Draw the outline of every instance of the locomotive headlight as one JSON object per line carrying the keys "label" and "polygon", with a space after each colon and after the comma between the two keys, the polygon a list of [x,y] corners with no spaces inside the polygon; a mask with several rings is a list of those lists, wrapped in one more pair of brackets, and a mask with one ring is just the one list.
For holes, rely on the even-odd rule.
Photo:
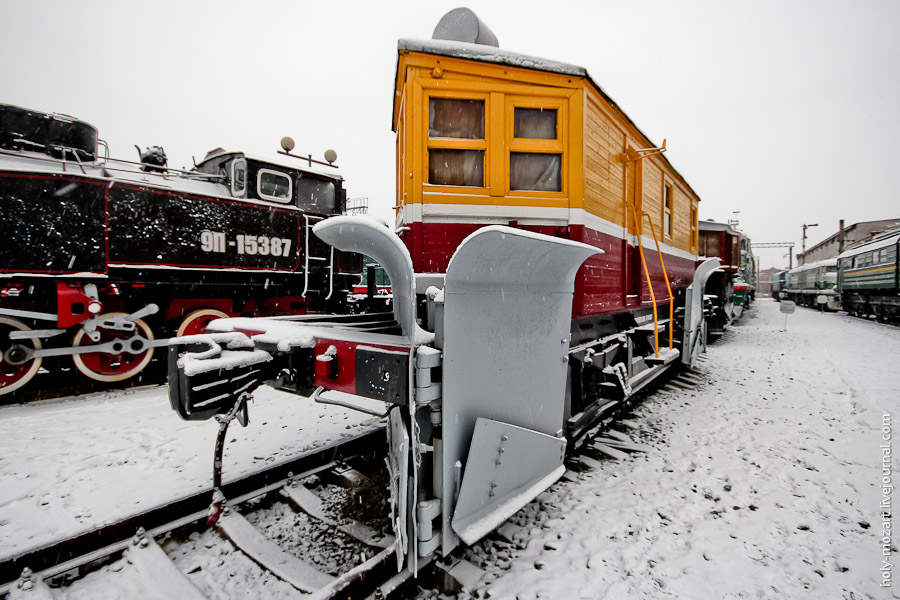
{"label": "locomotive headlight", "polygon": [[87,306],[87,310],[92,314],[97,315],[102,311],[103,307],[102,303],[96,301],[92,301]]}

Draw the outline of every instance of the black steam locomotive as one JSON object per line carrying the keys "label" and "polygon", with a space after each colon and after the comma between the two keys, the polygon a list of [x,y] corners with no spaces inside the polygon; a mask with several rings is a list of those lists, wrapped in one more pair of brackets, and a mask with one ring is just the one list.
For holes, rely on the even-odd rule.
{"label": "black steam locomotive", "polygon": [[335,251],[310,233],[317,222],[345,211],[346,195],[341,176],[313,168],[313,159],[266,160],[237,152],[214,150],[189,172],[168,168],[163,148],[153,147],[141,152],[141,162],[112,159],[94,126],[70,117],[0,104],[0,304],[0,396],[24,387],[41,369],[52,371],[73,365],[90,380],[114,382],[133,378],[149,364],[155,348],[166,344],[169,336],[197,333],[212,319],[225,316],[266,316],[340,311],[362,268],[361,255]]}

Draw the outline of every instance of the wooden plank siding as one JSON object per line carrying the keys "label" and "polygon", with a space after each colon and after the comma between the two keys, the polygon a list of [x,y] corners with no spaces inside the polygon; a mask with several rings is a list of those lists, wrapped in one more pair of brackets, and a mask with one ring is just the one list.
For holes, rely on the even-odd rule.
{"label": "wooden plank siding", "polygon": [[[584,125],[584,173],[585,189],[584,208],[592,214],[616,225],[625,226],[625,169],[622,155],[629,147],[637,149],[651,147],[651,142],[638,132],[601,94],[588,80],[583,80],[586,99]],[[641,211],[651,214],[658,239],[687,252],[695,251],[691,241],[691,206],[700,201],[680,176],[660,154],[641,160]],[[667,240],[663,235],[663,181],[673,187],[673,236]],[[646,236],[651,237],[646,219],[641,230]],[[628,222],[628,230],[633,233],[633,224]]]}
{"label": "wooden plank siding", "polygon": [[584,208],[590,213],[616,225],[625,227],[624,180],[624,166],[620,159],[625,149],[624,144],[625,136],[624,131],[609,118],[602,104],[603,100],[595,90],[588,87],[584,89],[587,97],[584,114]]}

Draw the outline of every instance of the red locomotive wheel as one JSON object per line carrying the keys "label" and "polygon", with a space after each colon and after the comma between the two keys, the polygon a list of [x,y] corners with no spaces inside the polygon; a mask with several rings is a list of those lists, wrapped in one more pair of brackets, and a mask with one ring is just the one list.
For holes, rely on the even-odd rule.
{"label": "red locomotive wheel", "polygon": [[23,340],[11,340],[9,336],[12,331],[26,331],[32,329],[17,319],[0,316],[0,395],[11,393],[28,383],[40,369],[42,358],[31,358],[29,352],[43,348],[39,339]]}
{"label": "red locomotive wheel", "polygon": [[186,316],[179,327],[176,334],[177,337],[200,334],[205,333],[208,325],[210,321],[220,318],[228,318],[227,314],[221,311],[214,309],[201,309],[193,312]]}
{"label": "red locomotive wheel", "polygon": [[[101,335],[100,340],[96,343],[90,340],[82,328],[74,337],[73,346],[79,347],[120,341],[118,352],[111,353],[101,352],[73,355],[73,361],[78,370],[86,376],[96,381],[107,382],[121,381],[135,376],[145,368],[152,358],[153,348],[131,348],[131,352],[126,348],[127,340],[137,333],[149,340],[154,340],[152,329],[141,319],[133,320],[137,328],[134,332],[102,328],[97,328]],[[101,320],[127,316],[127,313],[116,312],[99,315]]]}

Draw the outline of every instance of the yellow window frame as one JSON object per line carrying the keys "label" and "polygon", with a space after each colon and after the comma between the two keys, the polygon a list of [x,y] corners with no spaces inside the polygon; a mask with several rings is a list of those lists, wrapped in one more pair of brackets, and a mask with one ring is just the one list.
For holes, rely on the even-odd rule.
{"label": "yellow window frame", "polygon": [[[675,187],[665,176],[663,179],[661,208],[661,226],[663,239],[670,240],[674,240],[675,225],[674,227],[675,205]],[[668,190],[668,199],[666,193]]]}
{"label": "yellow window frame", "polygon": [[[424,156],[423,184],[432,187],[470,193],[474,190],[484,190],[489,187],[490,177],[490,147],[489,143],[491,128],[490,94],[483,93],[462,91],[457,89],[445,90],[426,89],[423,94],[425,111],[423,115],[423,124],[426,150]],[[432,138],[429,134],[428,111],[432,99],[473,100],[484,102],[484,139],[439,138]],[[484,152],[483,176],[483,186],[452,186],[428,183],[428,175],[430,171],[430,153],[432,149],[471,150],[480,150]]]}
{"label": "yellow window frame", "polygon": [[[568,161],[568,152],[566,152],[566,133],[568,125],[568,97],[525,96],[508,93],[505,97],[505,118],[504,137],[505,147],[504,165],[506,194],[556,198],[566,198],[568,179],[567,175]],[[560,191],[521,190],[512,190],[510,185],[511,169],[511,156],[513,152],[543,154],[560,154]],[[551,109],[557,111],[556,139],[514,138],[515,108],[542,109]]]}

